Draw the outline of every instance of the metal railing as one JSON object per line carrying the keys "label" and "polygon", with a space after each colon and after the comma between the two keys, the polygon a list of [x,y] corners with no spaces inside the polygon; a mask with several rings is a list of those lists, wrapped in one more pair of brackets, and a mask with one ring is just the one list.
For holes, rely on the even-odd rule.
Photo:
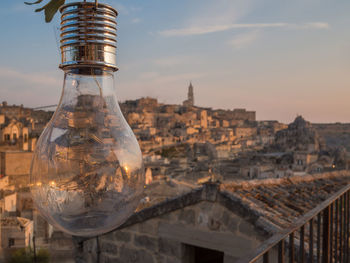
{"label": "metal railing", "polygon": [[274,235],[263,243],[254,251],[246,257],[239,260],[237,263],[246,263],[261,262],[265,263],[274,262],[282,263],[305,262],[329,263],[333,262],[335,263],[350,262],[349,239],[350,198],[350,184],[333,195],[328,199],[316,207],[300,218],[293,224],[281,232]]}

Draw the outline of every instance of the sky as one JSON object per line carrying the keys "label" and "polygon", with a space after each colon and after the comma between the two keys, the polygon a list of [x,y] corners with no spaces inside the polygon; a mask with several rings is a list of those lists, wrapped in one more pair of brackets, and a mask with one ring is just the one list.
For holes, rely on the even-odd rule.
{"label": "sky", "polygon": [[[189,82],[193,83],[195,95],[195,104],[199,106],[226,109],[243,108],[256,111],[258,120],[278,120],[288,124],[298,115],[302,115],[308,120],[314,122],[350,122],[350,0],[295,0],[291,1],[267,0],[99,0],[114,7],[119,11],[118,22],[118,49],[117,53],[119,70],[116,74],[116,89],[120,101],[148,96],[157,98],[160,103],[179,104],[186,99]],[[33,13],[34,7],[27,6],[18,0],[2,0],[0,10],[0,100],[13,104],[23,104],[29,107],[57,104],[60,97],[64,74],[58,67],[60,60],[58,42],[59,14],[49,25],[44,22],[43,13]]]}

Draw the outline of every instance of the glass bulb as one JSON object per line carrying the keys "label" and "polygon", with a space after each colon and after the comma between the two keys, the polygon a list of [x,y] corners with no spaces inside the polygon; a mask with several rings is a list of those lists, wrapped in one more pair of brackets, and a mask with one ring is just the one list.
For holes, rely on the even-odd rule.
{"label": "glass bulb", "polygon": [[62,95],[55,113],[40,137],[33,158],[31,172],[31,190],[34,202],[37,208],[50,224],[67,233],[78,236],[95,236],[109,231],[121,225],[135,210],[141,198],[144,187],[144,169],[142,155],[137,141],[121,112],[118,103],[114,86],[114,78],[112,70],[93,68],[77,68],[75,69],[65,69],[65,77]]}

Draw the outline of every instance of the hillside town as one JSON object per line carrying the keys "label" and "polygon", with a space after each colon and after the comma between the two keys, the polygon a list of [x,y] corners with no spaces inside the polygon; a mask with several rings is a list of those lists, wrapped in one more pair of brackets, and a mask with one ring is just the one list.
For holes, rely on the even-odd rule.
{"label": "hillside town", "polygon": [[[146,172],[146,186],[144,198],[139,206],[138,211],[160,204],[166,205],[168,200],[176,200],[179,196],[196,191],[204,191],[213,184],[225,186],[228,190],[250,188],[249,183],[258,182],[262,186],[266,180],[273,180],[277,183],[290,178],[298,177],[298,183],[315,178],[320,181],[326,173],[327,180],[336,180],[335,189],[348,179],[334,179],[338,173],[348,170],[349,160],[348,153],[349,145],[337,142],[338,132],[350,131],[350,127],[345,124],[312,124],[299,115],[288,125],[275,121],[265,121],[257,120],[255,111],[240,109],[224,110],[199,107],[195,103],[194,87],[190,82],[187,97],[180,106],[160,103],[155,98],[141,98],[120,103],[121,110],[137,138],[143,153]],[[49,225],[36,211],[32,201],[29,189],[30,164],[37,140],[52,116],[53,112],[26,108],[22,105],[9,105],[4,100],[0,107],[0,211],[1,215],[0,242],[1,255],[6,258],[15,249],[35,246],[47,250],[55,262],[73,262],[72,238]],[[178,216],[185,222],[193,220],[186,214],[193,210],[185,208]],[[252,245],[264,237],[257,233],[255,239],[249,241]],[[209,225],[211,230],[219,229],[214,221]],[[246,186],[239,186],[237,182],[246,181]],[[252,225],[246,224],[250,234]],[[220,213],[229,213],[221,208]],[[124,238],[128,239],[128,235],[124,233]],[[153,260],[148,262],[166,262]],[[142,221],[140,227],[142,233]]]}

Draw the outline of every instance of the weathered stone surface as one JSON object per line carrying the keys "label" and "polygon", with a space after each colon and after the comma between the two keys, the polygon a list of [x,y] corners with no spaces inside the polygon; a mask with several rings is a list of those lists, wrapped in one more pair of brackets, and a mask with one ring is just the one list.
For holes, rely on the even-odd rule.
{"label": "weathered stone surface", "polygon": [[209,218],[209,221],[207,225],[210,230],[215,231],[219,231],[221,227],[221,222],[215,218],[214,217],[210,217],[212,218]]}
{"label": "weathered stone surface", "polygon": [[111,232],[107,234],[103,235],[104,236],[100,239],[115,240],[114,235],[117,231],[113,231],[115,232]]}
{"label": "weathered stone surface", "polygon": [[159,218],[163,220],[168,220],[172,219],[173,215],[174,217],[174,212],[172,213],[167,213],[160,216]]}
{"label": "weathered stone surface", "polygon": [[132,235],[131,233],[124,231],[118,230],[114,232],[113,233],[112,240],[119,241],[124,243],[129,242],[131,241]]}
{"label": "weathered stone surface", "polygon": [[135,263],[154,263],[154,261],[152,255],[144,250],[127,248],[127,247],[123,246],[125,247],[121,247],[120,252],[120,260],[121,258],[122,262]]}
{"label": "weathered stone surface", "polygon": [[253,225],[248,222],[247,222],[243,220],[241,220],[239,226],[239,232],[243,234],[248,236],[252,236],[256,235],[256,231]]}
{"label": "weathered stone surface", "polygon": [[257,211],[253,209],[241,200],[241,198],[236,195],[234,195],[225,191],[223,191],[218,195],[218,199],[219,203],[227,209],[236,214],[238,214],[243,217],[247,218],[245,217],[254,218],[256,221],[261,214]]}
{"label": "weathered stone surface", "polygon": [[84,241],[86,240],[78,237],[72,237],[74,253],[73,251],[74,257],[75,262],[80,263],[84,263],[84,255],[85,253],[89,253],[85,246],[84,248]]}
{"label": "weathered stone surface", "polygon": [[212,183],[208,183],[204,189],[203,194],[206,197],[202,198],[209,201],[216,201],[217,195],[219,191],[219,184]]}
{"label": "weathered stone surface", "polygon": [[156,251],[157,245],[157,239],[155,238],[144,235],[135,235],[134,242],[136,246],[145,248],[152,251]]}
{"label": "weathered stone surface", "polygon": [[198,205],[198,209],[199,208],[203,211],[207,211],[205,212],[211,211],[214,204],[215,203],[204,201],[202,203],[201,201]]}
{"label": "weathered stone surface", "polygon": [[105,255],[103,252],[100,256],[100,262],[103,263],[121,263],[125,262],[123,261],[119,258],[114,256],[109,255],[111,254]]}
{"label": "weathered stone surface", "polygon": [[208,224],[209,220],[209,214],[205,212],[201,211],[197,213],[196,224],[196,225],[206,228]]}
{"label": "weathered stone surface", "polygon": [[158,253],[156,253],[153,255],[156,263],[162,263],[166,262],[166,256],[162,255]]}
{"label": "weathered stone surface", "polygon": [[139,229],[140,233],[143,233],[153,235],[157,235],[158,233],[158,222],[160,222],[156,219],[152,219],[139,224]]}
{"label": "weathered stone surface", "polygon": [[181,243],[170,239],[164,238],[160,238],[159,241],[159,252],[168,256],[173,256],[180,259],[182,258],[182,254]]}
{"label": "weathered stone surface", "polygon": [[[300,207],[304,204],[304,194],[300,196],[299,189],[307,189],[302,193],[312,192],[316,196],[315,200],[308,200],[308,206],[326,198],[333,188],[338,189],[347,182],[348,178],[332,175],[317,178],[291,178],[274,180],[270,179],[264,183],[258,181],[239,183],[230,183],[217,194],[215,202],[211,202],[207,194],[200,195],[200,189],[193,192],[157,206],[135,216],[135,222],[101,239],[101,241],[116,241],[117,254],[113,254],[114,250],[113,245],[102,245],[103,255],[111,258],[111,263],[128,262],[135,263],[139,262],[164,263],[182,262],[184,253],[183,244],[201,247],[222,251],[235,257],[225,257],[225,261],[231,262],[251,251],[265,239],[267,235],[272,234],[283,228],[283,222],[277,216],[281,214],[289,217],[294,208],[289,206],[290,198],[284,192],[290,193],[298,197],[297,201]],[[84,263],[94,263],[96,252],[95,238],[84,245]],[[258,232],[259,228],[266,232]],[[213,192],[209,196],[214,197]],[[284,205],[275,206],[280,203]],[[294,212],[298,215],[299,211]],[[267,209],[268,213],[264,213]]]}
{"label": "weathered stone surface", "polygon": [[183,262],[179,259],[172,257],[167,257],[166,259],[166,263],[180,263]]}
{"label": "weathered stone surface", "polygon": [[102,241],[100,245],[100,249],[102,253],[103,252],[113,255],[117,256],[118,252],[118,245],[114,243],[106,241]]}
{"label": "weathered stone surface", "polygon": [[[168,248],[171,245],[177,245],[180,251],[185,254],[182,244],[188,244],[194,246],[200,247],[207,248],[214,250],[231,252],[233,254],[238,256],[242,256],[246,251],[250,251],[255,245],[250,238],[245,237],[241,235],[230,233],[228,231],[222,232],[210,231],[207,229],[201,229],[193,227],[184,227],[179,225],[173,224],[161,224],[159,230],[160,234],[164,239],[168,239],[175,242],[171,244],[166,244]],[[170,253],[167,250],[165,254]],[[161,243],[160,246],[161,249]]]}
{"label": "weathered stone surface", "polygon": [[87,240],[83,242],[84,252],[89,252],[96,251],[96,245],[97,247],[96,240],[97,239],[91,239]]}
{"label": "weathered stone surface", "polygon": [[179,216],[179,220],[185,222],[187,224],[191,225],[195,224],[195,211],[192,209],[185,209],[181,211]]}
{"label": "weathered stone surface", "polygon": [[224,211],[222,216],[221,221],[226,227],[228,230],[234,233],[238,230],[238,226],[241,220],[242,219],[238,217],[233,215],[233,216],[226,211]]}
{"label": "weathered stone surface", "polygon": [[228,253],[225,253],[224,258],[224,262],[227,263],[233,263],[237,262],[238,258],[227,254]]}
{"label": "weathered stone surface", "polygon": [[124,229],[127,229],[129,231],[134,232],[138,232],[139,230],[138,224],[133,224],[129,225],[129,226]]}
{"label": "weathered stone surface", "polygon": [[[139,230],[134,227],[136,223],[144,222],[146,220],[160,216],[180,209],[189,206],[193,205],[203,200],[202,191],[203,193],[203,188],[199,188],[191,191],[191,192],[167,201],[149,208],[144,209],[130,217],[127,222],[119,228],[122,229],[128,227],[128,230],[137,232]],[[131,226],[131,230],[129,226]]]}
{"label": "weathered stone surface", "polygon": [[276,225],[270,221],[264,218],[265,217],[260,217],[256,222],[256,227],[257,227],[267,232],[267,233],[271,233],[273,234],[278,232],[281,231],[281,228],[280,228]]}

